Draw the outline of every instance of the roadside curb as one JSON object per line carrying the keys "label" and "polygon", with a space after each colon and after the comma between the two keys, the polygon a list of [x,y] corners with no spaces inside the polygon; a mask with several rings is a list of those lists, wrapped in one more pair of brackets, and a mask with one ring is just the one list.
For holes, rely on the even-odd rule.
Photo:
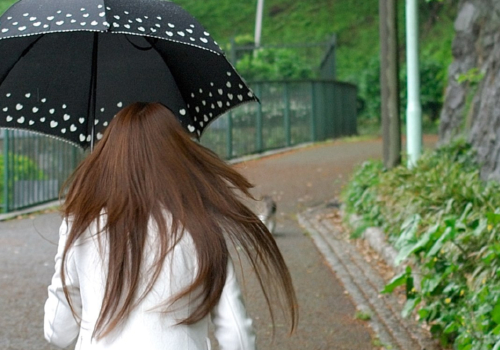
{"label": "roadside curb", "polygon": [[[300,225],[308,231],[313,241],[318,249],[344,286],[359,311],[370,314],[370,318],[367,322],[376,334],[385,349],[402,350],[438,350],[439,348],[434,340],[412,319],[404,319],[401,315],[402,306],[398,302],[395,296],[390,294],[382,295],[378,292],[385,286],[385,282],[379,274],[363,257],[358,251],[356,247],[343,237],[329,220],[324,219],[326,214],[331,213],[331,209],[323,205],[319,207],[309,209],[298,215]],[[385,252],[389,260],[395,256],[395,250],[386,243],[380,236],[376,229],[367,234],[380,252]],[[394,259],[388,265],[393,266]]]}
{"label": "roadside curb", "polygon": [[[411,257],[406,258],[400,265],[395,264],[396,258],[399,253],[392,245],[387,242],[386,235],[380,227],[368,227],[361,233],[361,238],[367,241],[369,246],[381,257],[388,266],[392,267],[397,274],[402,273],[408,265],[413,269],[411,273],[416,290],[420,291],[421,281],[421,274],[419,269],[416,265],[414,259]],[[354,229],[359,228],[362,221],[361,217],[355,214],[351,214],[349,215],[342,211],[341,213],[342,217],[348,216],[348,224]]]}
{"label": "roadside curb", "polygon": [[37,206],[11,212],[4,214],[0,214],[0,221],[4,221],[8,220],[13,219],[19,216],[31,214],[38,212],[44,211],[55,207],[59,207],[61,203],[59,200],[55,200],[47,203],[42,204]]}
{"label": "roadside curb", "polygon": [[[303,143],[298,145],[285,148],[281,148],[268,151],[260,153],[256,153],[236,158],[233,158],[226,161],[228,164],[233,165],[241,163],[248,161],[255,160],[275,155],[289,152],[310,147],[320,143],[311,142]],[[333,141],[335,140],[330,140]]]}

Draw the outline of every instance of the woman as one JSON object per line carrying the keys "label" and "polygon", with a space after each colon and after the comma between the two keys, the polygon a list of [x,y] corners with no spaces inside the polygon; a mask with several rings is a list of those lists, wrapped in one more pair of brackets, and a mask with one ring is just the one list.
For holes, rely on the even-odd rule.
{"label": "woman", "polygon": [[227,241],[243,250],[255,271],[269,306],[272,298],[277,298],[288,312],[293,332],[297,322],[296,299],[289,272],[271,234],[258,218],[239,201],[235,189],[249,197],[250,183],[211,152],[191,139],[170,110],[158,103],[135,103],[120,111],[109,125],[102,139],[91,154],[82,162],[68,181],[66,198],[62,211],[64,219],[61,227],[55,274],[49,287],[49,296],[45,306],[45,338],[59,347],[66,347],[77,339],[77,349],[173,349],[177,350],[210,349],[207,324],[212,320],[220,348],[229,350],[255,349],[255,340],[250,319],[246,313],[228,249]]}

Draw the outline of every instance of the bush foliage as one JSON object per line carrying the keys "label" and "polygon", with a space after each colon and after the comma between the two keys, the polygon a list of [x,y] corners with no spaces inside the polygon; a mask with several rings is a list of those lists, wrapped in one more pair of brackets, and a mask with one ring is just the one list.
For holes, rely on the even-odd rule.
{"label": "bush foliage", "polygon": [[[12,191],[13,185],[16,181],[25,180],[41,180],[45,179],[45,175],[43,171],[39,169],[38,165],[30,158],[26,156],[20,155],[14,155],[10,154],[9,157],[9,179],[11,180],[9,184],[9,192],[12,196]],[[5,170],[4,155],[0,153],[0,203],[3,203],[4,199],[4,174]]]}
{"label": "bush foliage", "polygon": [[[441,109],[443,102],[446,77],[442,75],[443,69],[442,64],[431,58],[424,57],[420,62],[420,97],[423,115],[430,121],[436,121],[439,117],[439,113]],[[380,59],[376,56],[367,66],[360,75],[358,83],[359,91],[359,96],[362,101],[363,108],[360,112],[360,117],[366,119],[379,119],[381,107],[380,72]],[[407,103],[407,83],[406,64],[400,67],[399,73],[401,117],[404,117]]]}
{"label": "bush foliage", "polygon": [[252,81],[279,80],[294,79],[300,79],[311,78],[315,72],[306,60],[297,55],[296,51],[284,48],[285,49],[264,49],[256,50],[255,54],[249,53],[244,56],[237,63],[237,69],[245,79]]}
{"label": "bush foliage", "polygon": [[[378,72],[379,40],[378,24],[379,18],[378,0],[356,0],[353,12],[353,0],[327,0],[315,1],[269,0],[265,2],[262,36],[262,45],[279,44],[323,42],[335,34],[337,38],[336,59],[337,80],[350,82],[360,86],[360,95],[366,107],[360,115],[360,121],[379,125],[380,101]],[[458,0],[428,0],[419,2],[420,46],[422,69],[422,101],[426,120],[435,120],[443,98],[444,86],[447,82],[447,69],[452,60],[451,43],[454,36],[453,22],[457,14]],[[245,38],[244,44],[254,43],[255,15],[255,3],[226,0],[209,1],[189,0],[173,0],[198,19],[229,54],[228,46],[231,38]],[[290,52],[277,50],[256,55],[247,55],[238,65],[243,77],[248,80],[300,78],[307,78],[317,70],[317,66],[323,57],[324,51],[305,64],[300,52],[307,49],[296,49],[294,55]],[[401,63],[405,62],[405,0],[398,0],[399,54]],[[0,13],[6,10],[16,0],[0,0]],[[401,69],[401,87],[405,86],[405,72]],[[276,59],[278,67],[271,66]],[[402,102],[402,115],[406,105]]]}
{"label": "bush foliage", "polygon": [[380,162],[368,162],[358,169],[343,194],[348,210],[362,215],[366,225],[374,225],[382,227],[388,235],[389,240],[400,251],[396,262],[403,262],[409,257],[413,258],[421,274],[421,283],[415,287],[410,268],[390,281],[383,292],[391,292],[400,285],[406,288],[407,302],[402,313],[407,316],[415,311],[421,321],[429,325],[432,333],[441,340],[442,344],[460,350],[500,350],[500,184],[492,181],[486,182],[481,180],[474,152],[465,142],[460,141],[422,156],[414,169],[400,167],[386,172]]}

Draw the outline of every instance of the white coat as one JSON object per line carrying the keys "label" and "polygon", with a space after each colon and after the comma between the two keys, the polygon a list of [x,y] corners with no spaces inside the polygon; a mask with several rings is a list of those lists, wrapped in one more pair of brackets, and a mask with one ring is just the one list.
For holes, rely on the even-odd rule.
{"label": "white coat", "polygon": [[[80,325],[73,316],[63,291],[60,272],[63,252],[69,230],[68,224],[65,219],[61,225],[58,251],[55,258],[55,272],[48,290],[48,298],[45,305],[44,330],[47,341],[61,348],[67,347],[77,340],[76,350],[98,350],[110,349],[125,350],[132,349],[155,350],[207,350],[211,348],[208,336],[209,322],[213,322],[217,341],[221,350],[255,350],[255,338],[251,320],[247,315],[242,300],[240,288],[236,279],[232,262],[228,264],[227,278],[220,300],[210,315],[193,325],[176,325],[179,319],[185,318],[193,307],[188,298],[175,304],[172,312],[160,313],[158,307],[170,297],[189,285],[196,274],[197,266],[195,248],[190,235],[186,234],[166,259],[162,272],[150,293],[133,309],[128,317],[119,327],[99,341],[90,339],[101,308],[105,287],[107,264],[102,251],[107,249],[107,244],[99,244],[96,234],[96,224],[89,228],[85,238],[78,240],[68,253],[66,265],[66,284],[72,297],[73,306],[81,321]],[[150,225],[144,268],[153,261],[155,229]]]}

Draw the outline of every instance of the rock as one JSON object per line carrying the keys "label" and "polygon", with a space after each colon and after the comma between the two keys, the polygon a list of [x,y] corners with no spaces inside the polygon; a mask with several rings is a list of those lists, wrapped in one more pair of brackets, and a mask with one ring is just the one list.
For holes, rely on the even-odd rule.
{"label": "rock", "polygon": [[450,96],[448,102],[449,107],[453,109],[457,109],[459,106],[465,102],[465,93],[464,89],[462,85],[455,84],[450,86],[449,95]]}
{"label": "rock", "polygon": [[[456,36],[453,42],[452,49],[454,60],[449,69],[448,84],[445,96],[440,125],[440,144],[448,142],[454,137],[464,133],[473,146],[477,150],[479,163],[483,164],[481,172],[483,178],[492,178],[500,180],[500,133],[496,131],[500,129],[500,1],[494,0],[462,0],[459,5],[458,15],[454,25]],[[459,77],[470,73],[473,68],[478,68],[477,78],[483,76],[478,83],[476,80],[458,82]]]}
{"label": "rock", "polygon": [[472,3],[466,2],[462,7],[458,15],[456,21],[455,19],[454,27],[457,32],[464,31],[470,31],[474,22],[476,15],[477,15],[476,8]]}

